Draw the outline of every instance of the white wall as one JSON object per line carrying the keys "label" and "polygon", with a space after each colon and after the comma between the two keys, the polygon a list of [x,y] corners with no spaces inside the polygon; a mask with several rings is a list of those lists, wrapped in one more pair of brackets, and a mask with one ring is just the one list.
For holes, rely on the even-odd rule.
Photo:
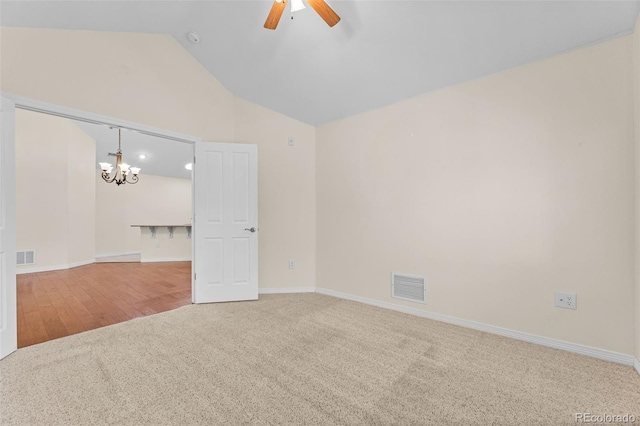
{"label": "white wall", "polygon": [[[632,36],[627,36],[415,98],[320,127],[317,132],[317,286],[473,321],[628,354],[634,354],[634,134],[632,78]],[[390,298],[390,275],[392,271],[426,276],[428,286],[426,306]],[[577,292],[577,311],[553,307],[555,290]]]}
{"label": "white wall", "polygon": [[139,182],[133,185],[126,184],[119,186],[113,183],[107,184],[101,177],[99,171],[95,171],[94,183],[96,188],[95,230],[96,250],[96,256],[114,255],[129,253],[139,253],[141,249],[141,233],[140,228],[132,228],[131,225],[170,224],[190,224],[192,215],[192,192],[190,179],[184,179],[141,174]]}
{"label": "white wall", "polygon": [[95,189],[94,185],[95,141],[69,120],[22,110],[16,110],[16,226],[17,250],[34,249],[36,253],[36,265],[17,266],[18,272],[51,267],[64,267],[71,264],[90,261],[94,258],[95,242],[94,234],[95,220]]}
{"label": "white wall", "polygon": [[[5,92],[196,136],[206,141],[223,142],[249,142],[258,144],[260,179],[259,227],[260,231],[260,287],[311,286],[315,275],[315,213],[313,208],[315,139],[314,128],[244,101],[238,100],[170,36],[166,35],[14,28],[1,28],[2,57],[0,89]],[[286,136],[299,136],[300,144],[288,152]],[[298,259],[300,267],[294,271],[289,271],[286,259]],[[296,222],[290,225],[291,211],[297,212]],[[273,199],[287,200],[283,203],[271,203]],[[290,192],[282,193],[283,182]]]}

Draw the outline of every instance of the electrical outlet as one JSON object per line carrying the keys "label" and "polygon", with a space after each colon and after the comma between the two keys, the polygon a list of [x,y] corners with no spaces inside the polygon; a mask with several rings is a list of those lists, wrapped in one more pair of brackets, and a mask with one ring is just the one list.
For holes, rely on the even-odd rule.
{"label": "electrical outlet", "polygon": [[294,146],[294,139],[293,137],[289,137],[288,140],[288,145],[290,146]]}
{"label": "electrical outlet", "polygon": [[558,307],[570,309],[577,309],[577,297],[575,293],[555,292],[555,306]]}
{"label": "electrical outlet", "polygon": [[289,260],[289,269],[294,269],[296,268],[296,264],[295,260]]}

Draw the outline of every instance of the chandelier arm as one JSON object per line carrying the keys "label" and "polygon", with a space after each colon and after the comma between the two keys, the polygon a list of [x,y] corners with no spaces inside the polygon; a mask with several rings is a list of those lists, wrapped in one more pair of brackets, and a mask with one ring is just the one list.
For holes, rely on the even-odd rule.
{"label": "chandelier arm", "polygon": [[103,180],[108,183],[111,183],[115,181],[117,174],[115,174],[112,176],[111,176],[105,172],[103,172],[102,175]]}
{"label": "chandelier arm", "polygon": [[137,183],[139,181],[139,177],[136,175],[132,175],[131,177],[128,175],[126,175],[124,182],[128,183],[133,184]]}

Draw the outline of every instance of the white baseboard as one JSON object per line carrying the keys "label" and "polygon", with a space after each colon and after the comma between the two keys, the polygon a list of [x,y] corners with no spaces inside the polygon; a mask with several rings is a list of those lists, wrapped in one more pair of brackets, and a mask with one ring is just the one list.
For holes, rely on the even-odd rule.
{"label": "white baseboard", "polygon": [[634,367],[638,374],[640,374],[640,360],[637,359],[639,358],[634,358]]}
{"label": "white baseboard", "polygon": [[124,256],[137,255],[141,254],[139,251],[137,252],[128,252],[108,253],[96,254],[95,257],[97,259],[109,257]]}
{"label": "white baseboard", "polygon": [[553,339],[513,330],[490,325],[431,312],[422,311],[418,309],[376,300],[354,295],[339,292],[332,290],[320,288],[316,288],[316,292],[327,295],[406,313],[443,322],[462,326],[474,329],[504,336],[523,341],[562,350],[587,356],[628,366],[635,366],[636,370],[640,373],[640,366],[637,359],[633,356],[573,343]]}
{"label": "white baseboard", "polygon": [[315,287],[292,287],[288,288],[259,288],[259,294],[276,294],[297,293],[312,293],[316,291]]}
{"label": "white baseboard", "polygon": [[183,258],[145,258],[141,259],[141,263],[163,262],[175,262],[192,261],[192,257],[187,257]]}
{"label": "white baseboard", "polygon": [[74,262],[68,264],[60,265],[44,266],[22,267],[20,266],[16,267],[16,275],[31,273],[44,272],[62,270],[64,270],[86,265],[95,263],[95,259],[90,259],[82,261]]}

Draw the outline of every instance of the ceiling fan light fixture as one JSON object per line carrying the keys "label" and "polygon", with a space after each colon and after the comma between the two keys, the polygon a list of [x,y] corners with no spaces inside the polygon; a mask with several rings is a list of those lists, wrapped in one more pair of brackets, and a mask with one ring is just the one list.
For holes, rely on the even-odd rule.
{"label": "ceiling fan light fixture", "polygon": [[291,0],[291,11],[292,13],[295,12],[305,9],[305,7],[302,0]]}
{"label": "ceiling fan light fixture", "polygon": [[[333,10],[324,0],[307,0],[307,2],[324,21],[331,27],[335,25],[340,21],[340,17]],[[264,28],[271,30],[275,30],[286,6],[287,0],[274,0],[274,2],[267,18],[264,24]],[[291,13],[306,8],[301,0],[291,0],[292,2]]]}

